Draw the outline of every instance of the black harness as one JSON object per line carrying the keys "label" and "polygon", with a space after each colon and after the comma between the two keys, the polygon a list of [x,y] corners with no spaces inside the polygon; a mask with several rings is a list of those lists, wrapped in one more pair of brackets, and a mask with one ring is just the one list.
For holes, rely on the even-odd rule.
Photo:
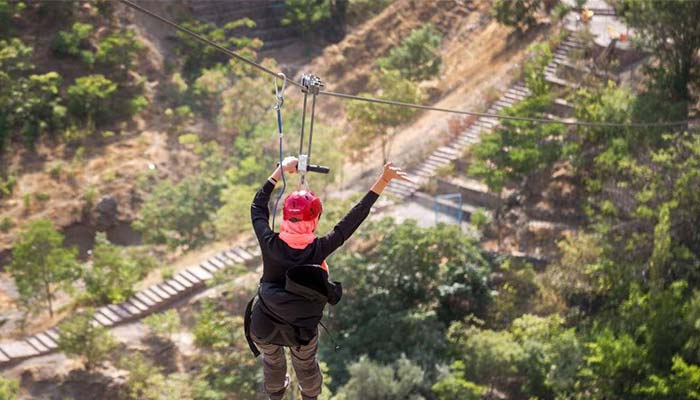
{"label": "black harness", "polygon": [[[338,282],[330,282],[326,271],[317,265],[303,265],[287,269],[285,287],[276,289],[280,291],[284,297],[295,300],[301,304],[307,304],[310,309],[316,309],[314,316],[325,330],[326,328],[320,322],[326,302],[334,305],[338,303],[342,294],[342,285]],[[251,336],[251,324],[254,307],[261,312],[274,328],[265,338],[259,338],[261,342],[293,347],[307,345],[313,338],[318,330],[316,325],[312,336],[308,330],[294,324],[270,307],[269,300],[264,298],[263,290],[263,283],[261,283],[255,296],[247,304],[244,317],[244,326],[246,339],[253,354],[256,358],[260,353]]]}

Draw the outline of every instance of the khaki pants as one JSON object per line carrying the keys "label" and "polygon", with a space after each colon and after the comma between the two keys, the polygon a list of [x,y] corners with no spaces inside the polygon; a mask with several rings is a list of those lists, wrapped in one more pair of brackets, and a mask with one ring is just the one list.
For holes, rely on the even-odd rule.
{"label": "khaki pants", "polygon": [[[318,335],[316,335],[307,346],[290,347],[292,364],[300,386],[303,400],[315,400],[321,394],[322,380],[322,374],[316,356],[318,345]],[[262,354],[265,392],[269,395],[271,400],[282,400],[288,382],[286,358],[283,346],[261,343],[260,339],[252,335]]]}

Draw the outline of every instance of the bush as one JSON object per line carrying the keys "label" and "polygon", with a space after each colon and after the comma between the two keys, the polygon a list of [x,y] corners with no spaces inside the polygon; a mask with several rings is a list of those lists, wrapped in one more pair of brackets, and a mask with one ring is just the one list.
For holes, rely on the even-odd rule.
{"label": "bush", "polygon": [[542,0],[495,0],[493,7],[493,15],[497,21],[504,25],[515,28],[518,32],[522,32],[527,29],[536,25],[536,13],[542,4]]}
{"label": "bush", "polygon": [[380,365],[364,356],[347,367],[350,372],[350,380],[340,388],[334,399],[343,400],[365,399],[370,400],[424,400],[420,392],[424,384],[424,373],[422,369],[403,356],[391,365]]}
{"label": "bush", "polygon": [[553,57],[550,47],[545,43],[541,43],[539,44],[533,45],[528,48],[528,57],[525,63],[524,71],[526,87],[530,90],[532,96],[540,96],[550,94],[550,88],[545,79],[545,67],[552,61]]}
{"label": "bush", "polygon": [[[182,73],[188,82],[195,80],[203,70],[226,62],[228,58],[210,46],[203,46],[200,41],[180,32],[177,32],[176,53],[183,60]],[[255,50],[262,46],[262,42],[244,37],[234,37],[230,36],[231,31],[243,26],[250,28],[256,26],[252,20],[246,18],[231,22],[220,28],[210,23],[204,24],[195,21],[191,22],[183,22],[183,26],[227,48],[234,49],[240,54],[250,58],[256,58]]]}
{"label": "bush", "polygon": [[143,321],[150,329],[151,333],[159,337],[171,340],[173,334],[179,330],[181,322],[178,312],[174,308],[163,312],[153,314],[145,318]]}
{"label": "bush", "polygon": [[59,339],[58,341],[59,349],[69,356],[80,356],[84,361],[85,368],[89,370],[107,358],[108,354],[116,345],[111,335],[107,329],[101,325],[92,323],[92,317],[94,310],[86,308],[83,312],[73,316],[59,325]]}
{"label": "bush", "polygon": [[312,31],[322,23],[331,18],[331,5],[329,0],[285,0],[286,13],[281,22],[282,25],[288,25],[296,27],[303,37],[308,37]]}
{"label": "bush", "polygon": [[71,114],[78,120],[84,122],[98,122],[111,115],[111,108],[113,97],[117,89],[117,84],[99,74],[80,77],[76,79],[74,84],[67,89],[68,108]]}
{"label": "bush", "polygon": [[432,390],[437,396],[437,400],[451,400],[455,399],[466,400],[482,400],[487,391],[486,387],[476,384],[465,379],[465,373],[466,367],[462,361],[455,361],[450,367],[450,374],[433,385]]}
{"label": "bush", "polygon": [[[20,389],[19,381],[13,379],[7,378],[0,376],[0,400],[15,400],[19,397]],[[0,7],[2,4],[0,1]]]}
{"label": "bush", "polygon": [[0,177],[0,198],[11,195],[17,183],[17,178],[15,174],[11,174],[5,178]]}
{"label": "bush", "polygon": [[61,103],[59,92],[61,81],[60,75],[54,71],[43,74],[32,74],[34,67],[30,60],[34,49],[25,45],[18,39],[13,39],[9,41],[0,40],[0,86],[4,89],[0,93],[0,150],[4,149],[4,144],[16,133],[21,134],[28,145],[33,146],[40,134],[51,131],[62,127],[66,114],[66,109]]}
{"label": "bush", "polygon": [[19,1],[5,0],[0,0],[0,34],[6,35],[11,31],[13,24],[13,19],[17,17],[26,6],[23,2]]}
{"label": "bush", "polygon": [[6,233],[10,231],[14,225],[13,221],[10,217],[4,216],[0,222],[0,231]]}
{"label": "bush", "polygon": [[52,50],[57,57],[71,57],[80,59],[86,64],[91,67],[95,60],[95,56],[89,40],[94,28],[91,24],[75,22],[70,31],[60,31],[54,39],[51,45]]}
{"label": "bush", "polygon": [[[473,153],[476,159],[469,169],[469,173],[482,178],[492,191],[499,193],[506,183],[510,181],[517,182],[529,174],[549,167],[562,156],[562,146],[561,137],[566,131],[565,126],[558,124],[542,124],[525,121],[504,120],[495,131],[482,137],[482,141],[473,147]],[[503,111],[505,115],[536,117],[542,117],[546,113],[553,102],[549,95],[531,97]]]}
{"label": "bush", "polygon": [[86,290],[89,298],[98,303],[119,303],[132,295],[134,285],[154,267],[156,261],[149,257],[140,255],[129,249],[125,249],[110,243],[104,233],[97,233],[95,241],[95,245],[93,249],[91,266],[85,268],[83,272]]}
{"label": "bush", "polygon": [[139,53],[143,50],[144,46],[137,38],[133,30],[128,29],[121,32],[111,34],[99,42],[97,50],[94,57],[97,64],[109,70],[112,77],[119,81],[124,81],[128,77],[128,73],[132,68],[135,60],[139,59]]}
{"label": "bush", "polygon": [[377,64],[380,68],[394,70],[398,70],[402,77],[415,81],[419,81],[435,77],[439,72],[442,59],[439,54],[440,46],[442,39],[442,35],[434,29],[432,25],[428,24],[423,27],[412,30],[408,37],[404,39],[398,47],[394,47],[386,57],[377,60]]}

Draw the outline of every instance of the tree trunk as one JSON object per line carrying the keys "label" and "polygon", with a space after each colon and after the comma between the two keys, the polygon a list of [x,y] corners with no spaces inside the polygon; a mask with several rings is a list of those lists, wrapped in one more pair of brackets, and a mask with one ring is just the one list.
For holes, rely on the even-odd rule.
{"label": "tree trunk", "polygon": [[45,291],[47,299],[50,317],[53,318],[52,300],[52,296],[50,288],[50,283],[49,281],[45,279]]}

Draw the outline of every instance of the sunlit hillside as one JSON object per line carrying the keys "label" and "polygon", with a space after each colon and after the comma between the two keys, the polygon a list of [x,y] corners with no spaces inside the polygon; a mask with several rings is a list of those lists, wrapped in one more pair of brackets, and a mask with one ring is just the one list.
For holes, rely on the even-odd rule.
{"label": "sunlit hillside", "polygon": [[[172,0],[0,0],[0,400],[36,399],[173,400],[523,400],[700,399],[700,48],[700,2],[676,0]],[[254,357],[245,332],[264,354]],[[292,203],[275,203],[295,191]],[[307,155],[313,167],[303,172]]]}

